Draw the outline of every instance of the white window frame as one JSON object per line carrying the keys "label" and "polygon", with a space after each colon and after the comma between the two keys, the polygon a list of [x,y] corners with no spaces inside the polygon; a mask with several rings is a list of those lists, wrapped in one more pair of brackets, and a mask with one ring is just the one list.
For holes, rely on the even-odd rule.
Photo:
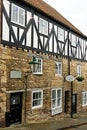
{"label": "white window frame", "polygon": [[82,93],[82,106],[87,106],[87,91],[83,92]]}
{"label": "white window frame", "polygon": [[[52,115],[54,115],[58,114],[62,112],[62,88],[54,88],[56,89],[52,89],[51,92],[51,105]],[[53,91],[55,91],[55,97],[53,98],[53,94],[52,96]],[[58,96],[58,91],[60,91],[60,97],[58,97],[59,95]],[[54,99],[55,104],[54,108],[53,106],[53,101]],[[61,105],[56,104],[59,103]],[[58,101],[59,101],[59,102],[58,103]]]}
{"label": "white window frame", "polygon": [[39,33],[46,35],[48,35],[48,21],[45,20],[41,18],[39,18]]}
{"label": "white window frame", "polygon": [[56,61],[55,64],[55,75],[58,76],[62,76],[62,62],[58,61]]}
{"label": "white window frame", "polygon": [[43,66],[43,60],[40,58],[35,58],[38,63],[39,61],[39,64],[34,64],[32,69],[32,73],[35,74],[43,74],[42,70]]}
{"label": "white window frame", "polygon": [[82,74],[82,67],[79,63],[77,66],[77,76],[81,76]]}
{"label": "white window frame", "polygon": [[[43,90],[34,90],[36,91],[32,91],[32,109],[39,108],[41,108],[43,105]],[[33,94],[36,93],[41,93],[41,98],[33,99]],[[38,105],[33,106],[33,103],[35,100],[40,101],[40,104]]]}
{"label": "white window frame", "polygon": [[[24,26],[25,26],[25,10],[22,8],[12,3],[11,12],[11,22]],[[13,8],[16,8],[15,12],[16,10],[17,12],[15,14],[17,17],[16,21],[15,19],[14,21],[15,17],[14,19],[14,12]],[[21,18],[22,18],[22,23],[20,19]],[[21,12],[21,13],[20,14],[20,12]],[[21,17],[20,17],[20,16],[21,16]]]}

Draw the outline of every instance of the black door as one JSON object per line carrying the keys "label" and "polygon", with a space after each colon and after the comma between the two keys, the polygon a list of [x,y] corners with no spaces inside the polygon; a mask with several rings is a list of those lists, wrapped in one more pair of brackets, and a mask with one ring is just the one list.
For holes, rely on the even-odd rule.
{"label": "black door", "polygon": [[73,113],[77,113],[77,94],[73,94],[72,101],[72,111]]}
{"label": "black door", "polygon": [[69,113],[69,94],[70,92],[69,91],[65,91],[65,113]]}
{"label": "black door", "polygon": [[22,115],[22,93],[13,93],[11,94],[10,103],[10,111],[11,115],[10,120],[10,124],[17,123],[21,123]]}

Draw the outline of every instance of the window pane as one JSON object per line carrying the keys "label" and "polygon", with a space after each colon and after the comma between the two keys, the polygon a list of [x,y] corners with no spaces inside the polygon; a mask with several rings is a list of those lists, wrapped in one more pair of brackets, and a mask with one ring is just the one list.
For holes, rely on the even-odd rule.
{"label": "window pane", "polygon": [[38,93],[38,98],[41,98],[41,92]]}
{"label": "window pane", "polygon": [[58,99],[57,102],[57,106],[61,106],[60,102],[61,103],[60,101],[62,100]]}
{"label": "window pane", "polygon": [[39,32],[43,34],[48,35],[48,22],[43,19],[40,18],[39,21]]}
{"label": "window pane", "polygon": [[73,46],[76,46],[76,36],[72,34],[72,41],[71,41]]}
{"label": "window pane", "polygon": [[23,9],[19,9],[19,23],[22,25],[26,24],[24,23],[25,19],[25,14]]}
{"label": "window pane", "polygon": [[41,104],[41,100],[34,100],[33,102],[33,106],[37,106]]}
{"label": "window pane", "polygon": [[61,90],[57,90],[57,98],[61,98]]}
{"label": "window pane", "polygon": [[58,40],[63,41],[64,41],[64,30],[63,29],[58,27]]}
{"label": "window pane", "polygon": [[55,108],[56,106],[56,100],[52,100],[52,108]]}
{"label": "window pane", "polygon": [[52,93],[52,99],[55,99],[56,97],[56,90],[53,90]]}
{"label": "window pane", "polygon": [[18,7],[14,5],[12,7],[12,21],[17,22],[18,22]]}

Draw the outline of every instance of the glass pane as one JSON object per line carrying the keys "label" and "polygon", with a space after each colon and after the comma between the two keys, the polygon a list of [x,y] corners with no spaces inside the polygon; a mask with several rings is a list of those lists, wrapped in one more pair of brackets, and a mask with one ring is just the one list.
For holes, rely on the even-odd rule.
{"label": "glass pane", "polygon": [[62,105],[60,103],[60,99],[58,99],[57,102],[57,106],[58,106]]}
{"label": "glass pane", "polygon": [[56,106],[56,100],[52,100],[52,108],[55,108]]}
{"label": "glass pane", "polygon": [[35,95],[36,97],[34,98],[38,99],[38,92],[36,92]]}
{"label": "glass pane", "polygon": [[41,98],[41,92],[38,93],[38,98]]}
{"label": "glass pane", "polygon": [[63,29],[58,27],[58,40],[63,41],[64,41],[64,30]]}
{"label": "glass pane", "polygon": [[33,99],[36,99],[36,95],[37,94],[33,93]]}
{"label": "glass pane", "polygon": [[25,15],[24,10],[20,9],[19,10],[19,23],[22,25],[24,25]]}
{"label": "glass pane", "polygon": [[55,99],[56,97],[56,90],[52,90],[52,99]]}
{"label": "glass pane", "polygon": [[39,106],[41,104],[41,100],[34,100],[33,102],[33,106]]}
{"label": "glass pane", "polygon": [[48,22],[40,18],[39,21],[39,32],[47,35],[48,33]]}
{"label": "glass pane", "polygon": [[57,90],[57,98],[60,98],[61,96],[61,90]]}
{"label": "glass pane", "polygon": [[58,74],[58,64],[57,63],[55,64],[56,74]]}
{"label": "glass pane", "polygon": [[19,23],[18,22],[18,7],[14,5],[12,6],[13,8],[12,12],[13,10],[12,15],[12,21]]}

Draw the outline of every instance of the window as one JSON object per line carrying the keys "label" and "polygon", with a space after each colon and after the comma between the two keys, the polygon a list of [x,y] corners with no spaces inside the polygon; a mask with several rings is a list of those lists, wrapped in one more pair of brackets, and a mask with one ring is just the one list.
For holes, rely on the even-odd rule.
{"label": "window", "polygon": [[15,23],[20,25],[25,26],[25,10],[14,4],[12,4],[11,15],[11,21]]}
{"label": "window", "polygon": [[32,94],[32,108],[35,108],[42,107],[43,103],[43,91],[41,90],[36,90],[38,91],[33,91]]}
{"label": "window", "polygon": [[40,18],[39,21],[39,32],[43,34],[48,35],[48,22]]}
{"label": "window", "polygon": [[72,40],[71,43],[72,41],[72,46],[76,47],[76,36],[72,34]]}
{"label": "window", "polygon": [[58,40],[62,41],[63,43],[64,41],[64,30],[63,29],[58,27]]}
{"label": "window", "polygon": [[57,75],[61,76],[62,74],[62,63],[61,62],[57,62],[55,63],[56,73],[55,71],[56,75]]}
{"label": "window", "polygon": [[82,70],[81,65],[77,65],[77,75],[80,76],[81,76],[81,72]]}
{"label": "window", "polygon": [[52,97],[51,101],[52,105],[52,115],[54,115],[62,112],[62,89],[60,88],[56,89],[53,89],[52,92]]}
{"label": "window", "polygon": [[82,104],[83,106],[87,105],[87,91],[85,92],[83,92],[82,95]]}
{"label": "window", "polygon": [[40,58],[36,58],[36,61],[40,64],[34,64],[33,67],[33,74],[42,74],[42,59]]}

